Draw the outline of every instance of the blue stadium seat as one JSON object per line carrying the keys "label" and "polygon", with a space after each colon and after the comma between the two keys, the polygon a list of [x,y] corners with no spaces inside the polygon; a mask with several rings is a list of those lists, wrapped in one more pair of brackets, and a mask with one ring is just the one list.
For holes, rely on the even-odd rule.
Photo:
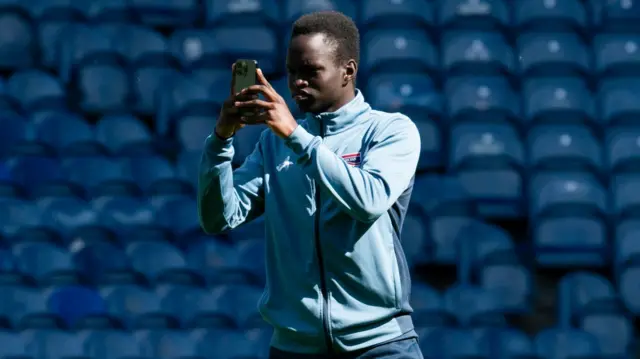
{"label": "blue stadium seat", "polygon": [[449,156],[449,167],[458,177],[462,184],[479,203],[478,209],[482,215],[492,217],[518,217],[522,215],[523,179],[520,173],[524,163],[524,149],[516,131],[511,126],[498,124],[462,123],[452,128]]}
{"label": "blue stadium seat", "polygon": [[33,124],[35,128],[35,135],[37,140],[47,145],[56,153],[63,156],[84,155],[97,155],[105,153],[102,147],[96,140],[94,127],[76,113],[48,113],[34,118]]}
{"label": "blue stadium seat", "polygon": [[242,358],[260,358],[264,356],[264,348],[252,342],[246,332],[232,330],[208,329],[195,330],[194,336],[196,336],[198,354],[202,357],[211,358],[227,359]]}
{"label": "blue stadium seat", "polygon": [[95,226],[97,223],[97,215],[91,207],[89,203],[75,197],[50,197],[37,200],[37,203],[40,208],[42,215],[42,224],[55,231],[59,234],[66,240],[70,240],[80,235],[86,228]]}
{"label": "blue stadium seat", "polygon": [[173,330],[144,330],[136,333],[136,337],[141,347],[142,355],[149,358],[166,359],[182,358],[197,357],[195,339],[188,332]]}
{"label": "blue stadium seat", "polygon": [[524,83],[523,90],[524,107],[525,111],[524,118],[528,124],[534,124],[550,122],[554,124],[565,123],[584,123],[596,125],[600,125],[599,117],[596,113],[596,104],[587,84],[583,79],[576,77],[555,77],[551,78],[535,78],[529,79]]}
{"label": "blue stadium seat", "polygon": [[133,0],[130,4],[131,9],[138,15],[141,22],[146,25],[152,27],[159,27],[170,28],[192,26],[199,18],[200,9],[196,0],[190,0],[186,1],[180,0],[163,1],[153,0]]}
{"label": "blue stadium seat", "polygon": [[134,116],[130,115],[113,115],[101,118],[96,124],[95,128],[96,138],[111,154],[118,155],[128,155],[151,154],[155,152],[155,145],[154,145],[151,132],[148,127]]}
{"label": "blue stadium seat", "polygon": [[38,22],[37,27],[38,44],[37,45],[40,50],[40,62],[43,67],[48,70],[58,71],[62,68],[60,67],[62,55],[59,44],[62,42],[62,39],[66,38],[75,31],[75,26],[80,22],[68,20],[53,19],[48,21],[42,21]]}
{"label": "blue stadium seat", "polygon": [[114,39],[111,34],[99,26],[91,26],[83,24],[74,24],[65,28],[63,37],[61,34],[57,48],[57,60],[58,70],[64,82],[67,83],[71,80],[71,76],[75,67],[92,62],[116,62],[118,59],[118,53],[114,45]]}
{"label": "blue stadium seat", "polygon": [[420,339],[424,347],[424,355],[429,358],[452,358],[450,359],[466,358],[489,359],[491,357],[487,347],[482,345],[474,336],[472,331],[467,330],[460,328],[439,328],[428,333],[425,337]]}
{"label": "blue stadium seat", "polygon": [[130,270],[130,265],[124,251],[119,247],[107,241],[91,241],[85,242],[76,249],[72,247],[71,254],[75,266],[91,283],[96,284],[116,285],[119,284],[133,284],[138,281],[136,277]]}
{"label": "blue stadium seat", "polygon": [[520,99],[505,77],[465,76],[450,78],[445,84],[444,93],[447,103],[449,121],[456,122],[466,121],[483,122],[519,122],[520,110]]}
{"label": "blue stadium seat", "polygon": [[193,310],[204,298],[208,298],[209,291],[201,286],[196,286],[180,284],[158,284],[155,291],[160,299],[160,305],[163,312],[167,313],[184,328],[190,328],[194,325],[193,318]]}
{"label": "blue stadium seat", "polygon": [[640,111],[640,105],[636,100],[635,95],[640,89],[640,78],[636,77],[628,78],[606,78],[600,82],[598,89],[598,98],[602,118],[605,123],[609,125],[617,125],[638,124],[637,116]]}
{"label": "blue stadium seat", "polygon": [[517,45],[520,57],[520,64],[522,73],[528,76],[549,75],[559,76],[578,75],[586,76],[591,71],[591,58],[587,48],[577,34],[569,33],[542,33],[534,32],[521,34],[518,38]]}
{"label": "blue stadium seat", "polygon": [[425,214],[432,217],[445,216],[471,216],[477,214],[475,203],[459,180],[454,176],[424,175],[417,175],[415,181],[413,194],[411,200],[411,204],[424,211]]}
{"label": "blue stadium seat", "polygon": [[[205,81],[193,75],[184,75],[175,78],[172,86],[159,92],[158,112],[156,118],[156,131],[162,135],[169,135],[170,132],[175,129],[175,122],[187,116],[204,116],[217,117],[217,101],[211,98],[210,91]],[[226,92],[225,100],[229,93],[230,92]]]}
{"label": "blue stadium seat", "polygon": [[533,237],[535,253],[535,258],[539,266],[546,267],[581,267],[588,266],[597,267],[606,265],[608,261],[608,244],[606,234],[606,224],[603,220],[593,217],[567,216],[563,217],[551,217],[547,219],[536,221],[533,225]]}
{"label": "blue stadium seat", "polygon": [[91,2],[87,2],[75,0],[48,0],[31,4],[29,8],[32,14],[36,17],[42,20],[45,19],[63,19],[82,20],[86,18],[87,12],[87,5]]}
{"label": "blue stadium seat", "polygon": [[32,156],[12,157],[7,163],[12,179],[30,194],[39,194],[43,195],[57,193],[54,187],[56,183],[60,183],[63,177],[59,162],[55,159],[50,157]]}
{"label": "blue stadium seat", "polygon": [[137,358],[144,356],[136,338],[130,332],[118,330],[98,330],[94,331],[87,331],[84,340],[85,354],[97,359]]}
{"label": "blue stadium seat", "polygon": [[459,28],[469,27],[477,29],[507,26],[511,24],[509,9],[506,1],[500,0],[482,0],[478,1],[466,0],[450,0],[442,2],[439,8],[439,17],[441,26]]}
{"label": "blue stadium seat", "polygon": [[499,298],[499,305],[502,312],[516,314],[527,313],[530,309],[530,305],[533,294],[533,282],[530,274],[525,267],[521,265],[504,264],[488,265],[481,270],[479,283],[481,287],[487,290],[500,293]]}
{"label": "blue stadium seat", "polygon": [[559,309],[558,316],[560,321],[564,323],[570,323],[579,322],[584,318],[590,315],[597,314],[607,314],[616,313],[620,309],[617,292],[613,285],[609,280],[602,276],[594,273],[583,271],[573,272],[563,277],[559,283],[559,290],[558,303]]}
{"label": "blue stadium seat", "polygon": [[598,35],[594,38],[595,64],[595,69],[601,76],[614,75],[626,76],[639,74],[640,66],[640,54],[639,50],[640,44],[640,37],[636,35],[626,34],[603,34]]}
{"label": "blue stadium seat", "polygon": [[579,328],[595,337],[602,354],[606,358],[626,358],[634,355],[636,346],[637,340],[634,336],[634,328],[631,320],[625,312],[618,314],[599,314],[589,315],[582,319]]}
{"label": "blue stadium seat", "polygon": [[212,29],[212,34],[215,38],[223,56],[230,60],[226,63],[229,67],[237,58],[245,58],[257,60],[260,68],[266,73],[272,73],[276,72],[282,68],[280,64],[281,57],[279,52],[278,41],[276,34],[270,27],[255,24],[251,26],[239,26],[219,27]]}
{"label": "blue stadium seat", "polygon": [[117,49],[126,59],[135,68],[151,66],[165,66],[173,64],[173,58],[167,40],[163,35],[149,27],[144,26],[131,23],[122,23],[124,24],[103,25],[103,29],[109,32],[119,40],[116,43]]}
{"label": "blue stadium seat", "polygon": [[148,227],[152,227],[155,225],[154,214],[150,206],[147,202],[134,197],[120,196],[111,197],[105,196],[93,200],[92,207],[96,211],[100,224],[106,227],[119,236],[121,241],[126,242],[130,239],[141,237],[145,234],[148,234]]}
{"label": "blue stadium seat", "polygon": [[0,331],[0,356],[5,357],[19,357],[24,355],[25,346],[26,344],[24,339],[19,333],[6,331]]}
{"label": "blue stadium seat", "polygon": [[208,30],[188,29],[177,29],[172,35],[168,42],[173,55],[181,64],[184,69],[192,70],[200,68],[223,68],[230,71],[230,67],[226,67],[226,62],[222,57],[215,38]]}
{"label": "blue stadium seat", "polygon": [[638,20],[640,17],[640,7],[636,2],[632,1],[594,2],[594,6],[596,22],[597,27],[605,31],[623,31],[627,32],[632,31],[636,31],[639,29],[638,24]]}
{"label": "blue stadium seat", "polygon": [[0,126],[2,127],[2,131],[0,131],[0,158],[6,157],[12,153],[16,147],[27,139],[29,129],[28,122],[23,118],[17,114],[12,112],[8,112],[0,112]]}
{"label": "blue stadium seat", "polygon": [[428,222],[429,234],[429,239],[430,243],[428,243],[431,248],[430,258],[434,263],[448,265],[456,265],[461,240],[467,236],[471,230],[469,228],[477,225],[476,220],[470,217],[463,215],[448,215],[444,214],[432,219]]}
{"label": "blue stadium seat", "polygon": [[71,357],[82,357],[84,354],[82,343],[79,337],[71,333],[55,330],[34,330],[28,330],[22,333],[26,343],[24,353],[35,359],[59,359]]}
{"label": "blue stadium seat", "polygon": [[35,227],[40,225],[40,218],[41,214],[39,209],[32,202],[14,198],[0,198],[0,233],[4,238],[9,238],[30,227]]}
{"label": "blue stadium seat", "polygon": [[180,238],[184,239],[188,236],[199,234],[201,230],[197,214],[197,205],[195,200],[188,198],[179,198],[162,204],[159,208],[156,208],[156,219],[157,223],[172,232]]}
{"label": "blue stadium seat", "polygon": [[640,197],[638,195],[638,180],[640,177],[635,173],[630,173],[626,174],[618,174],[611,178],[611,193],[612,199],[611,201],[613,214],[614,214],[619,218],[636,218],[639,214]]}
{"label": "blue stadium seat", "polygon": [[81,286],[69,286],[55,289],[48,297],[48,307],[51,312],[55,313],[63,319],[68,327],[76,329],[81,328],[100,328],[108,327],[108,323],[106,320],[106,306],[102,297],[94,290],[90,288]]}
{"label": "blue stadium seat", "polygon": [[117,286],[111,286],[101,289],[101,293],[107,303],[108,311],[111,316],[117,320],[128,329],[147,329],[166,328],[175,325],[170,317],[161,311],[160,298],[152,291],[139,286],[131,285],[121,285]]}
{"label": "blue stadium seat", "polygon": [[594,133],[587,126],[573,125],[549,125],[537,126],[528,132],[528,136],[529,168],[541,170],[549,170],[564,171],[569,170],[590,171],[597,175],[603,172],[605,165],[601,143]]}
{"label": "blue stadium seat", "polygon": [[580,0],[568,0],[564,1],[550,0],[525,0],[513,4],[515,5],[514,18],[514,25],[524,30],[547,30],[552,29],[561,31],[572,30],[582,31],[587,29],[590,25],[589,16],[586,6]]}
{"label": "blue stadium seat", "polygon": [[197,276],[188,268],[188,264],[183,253],[177,248],[167,243],[150,240],[136,240],[127,245],[126,252],[133,269],[140,273],[152,283],[159,282],[179,284],[197,284]]}
{"label": "blue stadium seat", "polygon": [[0,27],[3,33],[7,34],[0,42],[0,68],[15,70],[29,68],[37,64],[37,40],[35,32],[27,17],[19,13],[10,11],[0,13]]}
{"label": "blue stadium seat", "polygon": [[159,107],[160,91],[171,84],[174,80],[180,76],[179,72],[171,67],[167,66],[152,66],[148,67],[138,67],[132,75],[137,80],[133,82],[133,94],[134,108],[136,112],[142,115],[149,116],[155,114]]}
{"label": "blue stadium seat", "polygon": [[265,323],[258,311],[258,303],[262,295],[262,290],[254,286],[238,285],[230,284],[232,285],[222,285],[213,289],[211,299],[213,308],[217,309],[218,315],[223,315],[233,323],[237,328],[241,329],[260,328],[265,326]]}
{"label": "blue stadium seat", "polygon": [[345,14],[353,19],[357,19],[357,5],[355,1],[351,0],[339,0],[317,1],[304,1],[288,0],[284,2],[284,26],[289,27],[296,19],[305,14],[317,11],[336,10]]}
{"label": "blue stadium seat", "polygon": [[188,183],[178,178],[175,168],[171,162],[160,156],[142,156],[138,157],[134,157],[123,160],[125,166],[125,170],[128,170],[131,176],[141,189],[145,193],[152,195],[157,194],[167,195],[174,194],[191,194],[191,189]]}
{"label": "blue stadium seat", "polygon": [[[236,165],[241,165],[250,154],[254,151],[263,131],[269,128],[265,125],[254,125],[245,127],[235,135],[234,147],[235,151],[233,162]],[[212,133],[211,129],[208,133]]]}
{"label": "blue stadium seat", "polygon": [[431,257],[429,249],[431,242],[428,234],[429,229],[427,225],[424,213],[417,208],[410,208],[404,220],[401,235],[401,241],[403,250],[410,268],[426,264],[431,261]]}
{"label": "blue stadium seat", "polygon": [[241,242],[237,243],[237,261],[240,268],[245,274],[247,274],[254,284],[261,287],[266,284],[265,257],[266,246],[264,238],[258,238],[254,239],[247,239]]}
{"label": "blue stadium seat", "polygon": [[276,26],[282,22],[282,4],[274,0],[253,0],[249,1],[237,0],[205,0],[204,3],[206,12],[205,15],[205,24],[210,25],[252,25],[256,23],[261,23]]}
{"label": "blue stadium seat", "polygon": [[[251,258],[254,262],[241,263],[238,251],[230,242],[220,240],[216,238],[208,239],[202,239],[188,246],[186,252],[186,257],[189,265],[203,275],[208,283],[221,284],[231,284],[235,283],[246,284],[250,284],[252,278],[248,275],[252,274],[243,270],[242,265],[256,267],[264,263],[264,258],[261,262]],[[259,270],[264,271],[264,266]],[[248,258],[250,253],[246,253]]]}
{"label": "blue stadium seat", "polygon": [[527,335],[520,331],[515,329],[495,328],[483,328],[473,330],[475,336],[484,353],[490,353],[489,358],[520,358],[535,357],[535,354],[532,341]]}
{"label": "blue stadium seat", "polygon": [[438,68],[439,59],[436,47],[424,31],[413,29],[408,30],[400,29],[391,29],[387,30],[376,30],[370,31],[364,34],[362,44],[363,54],[360,70],[367,74],[386,72],[405,72],[409,71],[413,72],[434,71]]}
{"label": "blue stadium seat", "polygon": [[471,245],[472,250],[468,259],[470,261],[469,268],[474,274],[493,266],[512,265],[519,265],[521,262],[517,255],[514,240],[507,231],[500,227],[480,221],[476,221],[468,228],[466,228],[464,234],[468,234],[469,238],[476,238],[471,242],[467,242],[467,245]]}
{"label": "blue stadium seat", "polygon": [[87,157],[73,157],[64,159],[62,165],[63,170],[68,180],[74,184],[83,188],[92,195],[134,195],[137,191],[136,187],[127,176],[121,163],[114,159],[100,156],[89,156]]}
{"label": "blue stadium seat", "polygon": [[65,110],[67,106],[66,103],[67,100],[65,90],[60,80],[43,71],[34,69],[31,69],[13,73],[7,82],[8,93],[18,102],[23,109],[31,111],[58,110]]}
{"label": "blue stadium seat", "polygon": [[262,215],[226,233],[226,237],[233,243],[239,243],[243,241],[257,239],[265,239],[265,217]]}
{"label": "blue stadium seat", "polygon": [[[216,119],[212,117],[198,116],[191,116],[180,119],[177,123],[177,137],[181,148],[187,151],[203,151],[205,140],[207,136],[212,133],[216,123]],[[237,133],[243,132],[246,128]]]}
{"label": "blue stadium seat", "polygon": [[359,25],[367,31],[372,29],[385,27],[394,28],[408,27],[425,28],[429,28],[435,26],[435,19],[436,15],[434,11],[435,6],[428,1],[424,0],[394,1],[384,0],[373,0],[362,3],[359,7]]}
{"label": "blue stadium seat", "polygon": [[197,184],[199,172],[199,168],[202,152],[198,151],[182,151],[178,156],[176,167],[177,172],[180,178],[191,184],[195,188]]}
{"label": "blue stadium seat", "polygon": [[[18,267],[16,258],[14,258],[9,247],[4,249],[0,249],[0,286],[10,286],[23,285],[28,284],[28,278],[25,278],[22,274],[18,272]],[[7,325],[2,324],[2,320],[0,317],[0,328]]]}
{"label": "blue stadium seat", "polygon": [[504,327],[507,325],[506,320],[500,306],[500,297],[501,293],[492,291],[479,287],[471,285],[458,283],[448,288],[444,295],[444,306],[446,311],[455,318],[460,326],[483,327]]}
{"label": "blue stadium seat", "polygon": [[515,69],[514,57],[512,49],[503,36],[497,32],[450,32],[444,34],[441,40],[443,45],[442,52],[443,69],[450,75],[470,75],[512,73]]}
{"label": "blue stadium seat", "polygon": [[0,287],[0,292],[3,296],[3,300],[0,304],[0,318],[3,327],[21,330],[28,328],[59,328],[64,326],[59,317],[54,313],[50,313],[47,308],[46,298],[44,294],[41,290],[26,286],[15,286],[10,285]]}
{"label": "blue stadium seat", "polygon": [[18,243],[13,246],[12,251],[17,260],[20,271],[30,276],[40,283],[54,285],[75,284],[81,281],[79,273],[77,272],[70,255],[68,252],[52,243],[27,242],[25,243]]}
{"label": "blue stadium seat", "polygon": [[414,321],[416,326],[425,328],[445,326],[453,323],[453,318],[445,309],[443,299],[441,294],[427,284],[419,281],[414,281],[411,290],[410,304],[414,311]]}
{"label": "blue stadium seat", "polygon": [[127,112],[131,97],[129,78],[124,68],[118,66],[106,64],[89,64],[77,68],[75,85],[79,99],[79,106],[82,111],[91,115],[118,112]]}
{"label": "blue stadium seat", "polygon": [[568,328],[550,328],[540,332],[535,336],[534,343],[536,351],[536,356],[551,359],[557,359],[576,358],[580,357],[585,358],[598,357],[601,353],[598,347],[596,338],[589,334],[578,329]]}
{"label": "blue stadium seat", "polygon": [[7,84],[5,79],[0,79],[0,110],[5,111],[18,111],[19,107],[15,101],[8,92]]}
{"label": "blue stadium seat", "polygon": [[541,216],[568,215],[588,216],[593,215],[604,217],[608,214],[608,194],[601,184],[588,172],[542,172],[534,174],[530,179],[530,215],[534,218]]}

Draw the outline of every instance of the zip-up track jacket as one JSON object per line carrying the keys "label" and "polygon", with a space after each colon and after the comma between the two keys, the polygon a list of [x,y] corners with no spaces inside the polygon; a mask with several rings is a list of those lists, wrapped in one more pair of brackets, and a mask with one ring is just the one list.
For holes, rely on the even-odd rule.
{"label": "zip-up track jacket", "polygon": [[403,114],[373,111],[357,89],[356,97],[336,112],[307,116],[287,140],[280,139],[268,129],[263,132],[252,154],[248,156],[241,167],[233,171],[231,163],[234,154],[233,139],[222,140],[214,134],[207,138],[199,175],[198,210],[202,228],[209,234],[226,232],[265,214],[267,284],[258,306],[265,320],[275,328],[271,346],[284,351],[303,354],[338,353],[363,349],[415,333],[411,319],[409,270],[400,242],[400,233],[411,194],[420,151],[420,137],[415,124]]}

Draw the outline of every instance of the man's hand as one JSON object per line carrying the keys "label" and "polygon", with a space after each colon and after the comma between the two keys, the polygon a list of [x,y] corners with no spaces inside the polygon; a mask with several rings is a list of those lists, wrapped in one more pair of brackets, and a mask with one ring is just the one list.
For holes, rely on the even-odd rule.
{"label": "man's hand", "polygon": [[283,139],[289,137],[298,126],[285,101],[268,82],[259,68],[257,71],[257,77],[259,84],[251,86],[240,92],[240,97],[249,96],[255,96],[261,93],[265,99],[254,98],[249,100],[237,99],[235,103],[235,107],[240,108],[255,108],[260,114],[254,117],[241,118],[241,122],[246,124],[263,123],[267,125],[274,133]]}
{"label": "man's hand", "polygon": [[[234,93],[234,75],[232,78],[230,89],[230,95],[223,104],[220,114],[216,123],[215,132],[220,138],[230,138],[240,129],[246,125],[242,120],[238,108],[234,105],[237,100],[246,100],[257,99],[258,95],[242,95]],[[233,66],[232,71],[233,73]]]}

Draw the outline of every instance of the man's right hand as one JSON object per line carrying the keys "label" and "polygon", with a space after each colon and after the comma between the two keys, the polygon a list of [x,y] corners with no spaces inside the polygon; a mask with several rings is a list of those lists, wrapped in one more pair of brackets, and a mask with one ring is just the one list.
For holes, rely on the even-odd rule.
{"label": "man's right hand", "polygon": [[[245,96],[240,96],[234,93],[234,76],[232,75],[232,78],[229,98],[224,102],[220,114],[216,123],[215,132],[220,138],[230,138],[240,129],[246,125],[241,120],[241,115],[238,108],[234,105],[236,101],[245,101],[253,99],[257,97],[256,95]],[[233,65],[232,67],[232,72],[233,74]]]}

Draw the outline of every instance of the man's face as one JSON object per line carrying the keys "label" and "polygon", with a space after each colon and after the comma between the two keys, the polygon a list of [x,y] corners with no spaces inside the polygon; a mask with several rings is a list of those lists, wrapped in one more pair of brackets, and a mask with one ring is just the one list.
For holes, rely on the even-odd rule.
{"label": "man's face", "polygon": [[345,70],[336,64],[335,57],[335,48],[327,42],[324,34],[313,34],[309,35],[300,35],[292,38],[289,46],[287,58],[288,85],[292,95],[301,111],[313,113],[330,112],[337,110],[335,106],[345,90],[344,83]]}

